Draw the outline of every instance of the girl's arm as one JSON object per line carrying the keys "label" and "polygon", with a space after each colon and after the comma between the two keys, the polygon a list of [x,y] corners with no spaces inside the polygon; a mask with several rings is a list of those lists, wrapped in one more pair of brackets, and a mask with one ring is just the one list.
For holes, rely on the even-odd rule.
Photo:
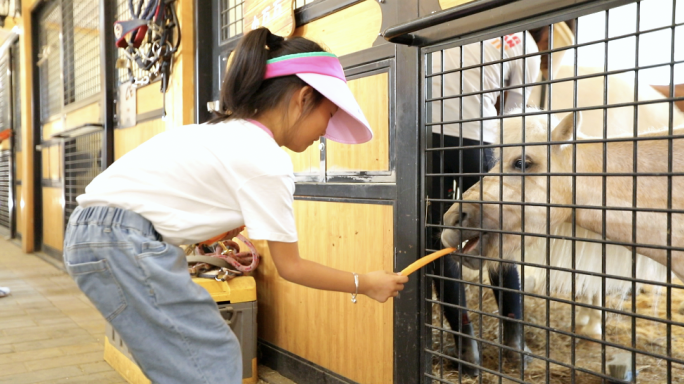
{"label": "girl's arm", "polygon": [[[291,243],[268,241],[269,248],[275,265],[281,277],[291,282],[312,288],[324,290],[352,293],[356,291],[353,274],[325,266],[309,260],[302,259],[299,254],[297,242]],[[401,276],[383,271],[377,271],[363,274],[359,273],[359,292],[380,302],[384,302],[390,297],[395,297],[404,287],[403,283],[408,282],[408,277]]]}

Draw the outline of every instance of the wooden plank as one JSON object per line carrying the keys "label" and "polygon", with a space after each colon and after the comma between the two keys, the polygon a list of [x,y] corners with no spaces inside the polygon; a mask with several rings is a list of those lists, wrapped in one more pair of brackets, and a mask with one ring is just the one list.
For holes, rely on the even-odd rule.
{"label": "wooden plank", "polygon": [[371,47],[380,32],[382,21],[382,14],[379,4],[372,0],[367,0],[360,3],[300,27],[295,30],[294,36],[302,36],[317,42],[325,48],[339,56],[345,55]]}
{"label": "wooden plank", "polygon": [[144,113],[161,109],[163,106],[163,96],[160,90],[160,83],[154,83],[138,88],[136,94],[137,110],[137,114],[142,114]]}
{"label": "wooden plank", "polygon": [[[254,241],[262,257],[262,263],[255,273],[259,298],[259,337],[301,357],[359,383],[393,383],[393,322],[392,301],[380,304],[364,296],[360,296],[357,304],[351,303],[349,294],[313,290],[287,282],[278,276],[265,241]],[[309,201],[295,201],[295,208],[301,256],[331,267],[349,271],[364,272],[379,270],[391,271],[393,267],[393,206]]]}
{"label": "wooden plank", "polygon": [[[61,132],[64,130],[64,125],[62,119],[57,119],[44,124],[43,123],[42,130],[42,140],[48,140],[53,134]],[[26,136],[22,136],[22,138]]]}
{"label": "wooden plank", "polygon": [[15,180],[20,181],[22,180],[23,168],[23,153],[18,149],[15,153],[15,166],[16,164],[15,173]]}
{"label": "wooden plank", "polygon": [[348,85],[369,122],[374,134],[373,139],[367,143],[355,145],[342,144],[327,140],[327,167],[329,171],[370,171],[389,170],[389,92],[388,73],[379,74],[349,81]]}
{"label": "wooden plank", "polygon": [[165,125],[160,118],[142,123],[134,127],[115,130],[114,137],[115,159],[118,159],[122,156],[157,134],[165,131]]}
{"label": "wooden plank", "polygon": [[64,126],[64,129],[69,129],[85,125],[86,124],[102,124],[102,117],[100,107],[100,102],[95,102],[77,110],[71,112],[66,115]]}
{"label": "wooden plank", "polygon": [[290,150],[285,147],[282,147],[291,157],[293,164],[294,173],[316,174],[320,172],[320,148],[319,150],[320,141],[317,140],[303,152],[299,153]]}
{"label": "wooden plank", "polygon": [[443,11],[444,10],[450,8],[467,3],[474,1],[475,0],[439,0],[440,5]]}
{"label": "wooden plank", "polygon": [[62,207],[63,192],[62,188],[42,187],[43,197],[43,243],[57,250],[63,250],[64,230],[63,205]]}
{"label": "wooden plank", "polygon": [[[195,70],[194,63],[195,46],[194,39],[195,32],[193,14],[194,16],[194,1],[181,1],[177,3],[177,12],[182,31],[183,41],[179,49],[174,58],[173,71],[168,91],[166,97],[167,104],[166,113],[167,113],[166,124],[167,129],[194,123],[195,119],[194,110],[195,102],[194,85],[195,87],[194,74]],[[159,90],[159,84],[154,86]],[[158,97],[161,101],[161,93]],[[158,108],[162,108],[161,104]]]}
{"label": "wooden plank", "polygon": [[56,145],[49,147],[49,175],[51,180],[60,180],[62,177],[62,166],[61,145]]}
{"label": "wooden plank", "polygon": [[33,131],[33,74],[32,47],[33,41],[31,19],[31,9],[38,0],[28,0],[21,2],[23,16],[16,23],[21,26],[21,31],[19,43],[20,47],[20,63],[21,67],[20,86],[22,91],[20,96],[21,110],[21,142],[22,148],[20,148],[22,165],[21,174],[22,186],[19,190],[22,204],[18,205],[17,214],[17,231],[22,234],[22,251],[26,253],[34,252],[34,180],[33,176],[35,143],[40,138],[34,138]]}

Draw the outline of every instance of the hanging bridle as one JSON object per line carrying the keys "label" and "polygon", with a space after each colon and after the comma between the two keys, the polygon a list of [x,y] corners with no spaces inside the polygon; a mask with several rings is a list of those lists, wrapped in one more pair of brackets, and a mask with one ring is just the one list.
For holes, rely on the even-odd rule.
{"label": "hanging bridle", "polygon": [[[123,49],[125,57],[117,60],[117,68],[127,68],[132,83],[137,86],[145,85],[161,76],[161,93],[166,94],[173,62],[173,56],[178,49],[181,38],[181,32],[174,4],[175,0],[140,0],[136,9],[133,0],[129,0],[128,4],[132,19],[125,21],[115,21],[114,26],[114,31],[117,47]],[[137,63],[137,67],[146,73],[137,77],[133,70],[133,62]],[[163,117],[166,115],[164,102]]]}

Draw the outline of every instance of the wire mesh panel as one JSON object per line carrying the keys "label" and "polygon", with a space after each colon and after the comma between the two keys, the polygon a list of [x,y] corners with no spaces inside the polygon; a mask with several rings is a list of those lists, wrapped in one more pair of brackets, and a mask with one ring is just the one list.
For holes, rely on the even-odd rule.
{"label": "wire mesh panel", "polygon": [[564,21],[535,22],[532,29],[510,27],[503,36],[490,32],[422,50],[424,131],[425,253],[449,246],[458,250],[434,263],[426,273],[426,295],[424,299],[424,380],[430,383],[659,383],[684,382],[684,200],[679,192],[684,186],[684,0],[647,0],[631,2],[604,2],[603,11],[576,11]]}
{"label": "wire mesh panel", "polygon": [[12,107],[11,109],[14,140],[14,151],[21,147],[21,94],[20,79],[21,73],[19,40],[13,43],[10,50],[11,54],[11,80],[10,82],[12,86]]}
{"label": "wire mesh panel", "polygon": [[64,0],[62,4],[63,13],[64,33],[63,45],[65,53],[64,86],[65,104],[76,102],[100,93],[100,53],[99,12],[100,8],[98,0]]}
{"label": "wire mesh panel", "polygon": [[219,45],[222,44],[243,33],[243,0],[219,0]]}
{"label": "wire mesh panel", "polygon": [[[129,5],[129,0],[118,0],[116,10],[116,20],[119,21],[129,20],[133,17]],[[118,68],[116,73],[117,77],[117,86],[131,80],[127,68]],[[131,62],[132,68],[131,68],[135,77],[139,78],[143,78],[150,72],[140,69],[135,62]],[[117,59],[121,59],[126,57],[124,50],[120,48],[117,48],[116,55]],[[133,0],[132,3],[135,8],[139,10],[141,1],[149,2],[151,0]],[[141,51],[148,51],[149,46],[145,43],[140,46]]]}
{"label": "wire mesh panel", "polygon": [[63,104],[63,91],[61,56],[61,41],[60,37],[62,30],[62,22],[61,9],[58,2],[54,2],[43,9],[39,16],[39,59],[37,64],[39,68],[39,77],[41,93],[40,98],[41,120],[44,121],[50,117],[60,112]]}
{"label": "wire mesh panel", "polygon": [[0,53],[0,131],[11,128],[11,112],[10,108],[12,99],[12,91],[10,79],[10,49],[6,49]]}
{"label": "wire mesh panel", "polygon": [[64,217],[66,226],[71,214],[78,205],[76,198],[85,192],[86,186],[102,171],[102,132],[98,131],[71,138],[64,140],[64,168],[65,180],[64,178],[65,213]]}
{"label": "wire mesh panel", "polygon": [[9,231],[11,228],[11,205],[13,204],[11,190],[12,186],[11,179],[11,150],[2,150],[0,153],[0,226]]}

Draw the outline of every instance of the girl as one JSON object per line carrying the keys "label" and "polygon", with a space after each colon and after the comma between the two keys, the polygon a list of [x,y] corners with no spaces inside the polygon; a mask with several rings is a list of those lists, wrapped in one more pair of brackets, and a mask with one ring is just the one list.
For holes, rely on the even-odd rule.
{"label": "girl", "polygon": [[[292,204],[295,186],[291,160],[281,146],[300,153],[321,136],[343,143],[362,143],[372,139],[372,132],[345,82],[344,73],[338,59],[315,43],[303,38],[282,39],[261,28],[248,33],[238,45],[233,62],[222,86],[222,105],[225,111],[208,124],[187,126],[159,134],[118,160],[94,180],[78,198],[79,206],[71,216],[65,237],[64,256],[67,270],[88,297],[122,337],[145,374],[153,383],[242,383],[240,348],[237,339],[220,315],[216,305],[208,293],[190,280],[184,253],[177,245],[197,243],[216,236],[229,229],[246,225],[251,238],[267,240],[278,273],[286,280],[312,288],[352,293],[362,293],[382,303],[397,295],[408,278],[382,271],[360,274],[340,271],[300,258]],[[231,230],[225,237],[236,235]]]}

